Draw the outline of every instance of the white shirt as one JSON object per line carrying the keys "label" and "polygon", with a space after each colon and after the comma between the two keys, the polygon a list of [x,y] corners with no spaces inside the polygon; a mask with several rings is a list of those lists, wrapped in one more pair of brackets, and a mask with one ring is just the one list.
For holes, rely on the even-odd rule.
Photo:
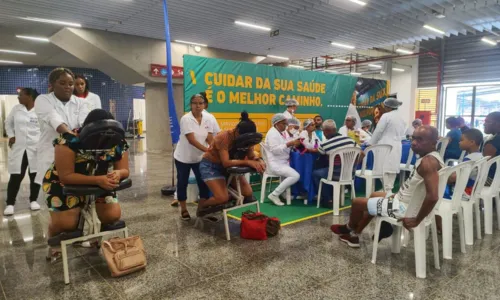
{"label": "white shirt", "polygon": [[81,98],[77,96],[76,97],[83,100],[83,101],[87,106],[89,112],[95,109],[100,109],[102,108],[101,101],[100,97],[98,95],[91,92],[88,92],[87,97],[85,98]]}
{"label": "white shirt", "polygon": [[346,126],[345,125],[341,127],[338,132],[340,134],[343,136],[348,136],[348,130]]}
{"label": "white shirt", "polygon": [[354,126],[355,129],[359,129],[361,125],[361,120],[358,112],[356,106],[352,105],[354,104],[349,104],[348,110],[346,116],[354,116],[356,120],[356,124]]}
{"label": "white shirt", "polygon": [[205,117],[210,120],[212,126],[213,132],[212,131],[213,135],[214,135],[218,134],[221,130],[218,123],[216,119],[212,114],[205,110],[203,110],[203,117]]}
{"label": "white shirt", "polygon": [[35,182],[41,185],[44,176],[49,167],[54,161],[54,150],[53,141],[60,135],[56,130],[61,124],[66,124],[71,131],[82,126],[89,112],[88,107],[83,100],[72,95],[69,101],[65,104],[61,101],[57,99],[54,93],[39,95],[35,102],[35,110],[40,126],[41,135],[37,147],[37,175]]}
{"label": "white shirt", "polygon": [[267,157],[267,162],[270,164],[284,164],[289,165],[290,148],[286,146],[288,140],[273,126],[267,133],[265,140],[265,144]]}
{"label": "white shirt", "polygon": [[196,140],[201,144],[208,147],[206,140],[209,133],[213,133],[212,121],[202,113],[201,125],[190,111],[182,117],[180,121],[180,138],[174,153],[174,157],[177,161],[188,164],[199,163],[202,159],[204,152],[190,144],[186,136],[188,134],[193,133]]}
{"label": "white shirt", "polygon": [[299,136],[304,139],[303,142],[302,142],[307,149],[314,149],[316,144],[317,147],[320,147],[319,146],[321,142],[314,131],[313,130],[312,135],[310,139],[307,130],[303,130],[300,134]]}
{"label": "white shirt", "polygon": [[285,115],[286,119],[290,119],[294,118],[294,115],[287,110],[283,113]]}
{"label": "white shirt", "polygon": [[360,136],[360,142],[362,143],[369,142],[371,138],[372,134],[371,132],[361,129],[359,130]]}
{"label": "white shirt", "polygon": [[26,152],[28,160],[29,170],[30,173],[35,173],[37,167],[36,158],[37,146],[40,136],[40,129],[38,119],[33,107],[29,112],[24,105],[20,104],[14,106],[5,121],[5,129],[9,138],[15,137],[16,140],[9,152],[8,159],[8,170],[10,174],[21,174],[21,167],[24,154]]}

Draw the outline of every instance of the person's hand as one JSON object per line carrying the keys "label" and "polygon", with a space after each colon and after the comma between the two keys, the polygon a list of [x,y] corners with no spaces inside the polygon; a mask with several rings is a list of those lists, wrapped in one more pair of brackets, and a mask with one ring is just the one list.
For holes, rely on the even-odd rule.
{"label": "person's hand", "polygon": [[421,222],[416,219],[418,218],[403,218],[399,220],[402,221],[403,225],[407,230],[411,230],[413,228],[417,227],[420,223]]}
{"label": "person's hand", "polygon": [[121,179],[120,171],[118,170],[114,170],[114,171],[107,174],[108,178],[114,179],[115,183],[119,183]]}
{"label": "person's hand", "polygon": [[312,153],[318,153],[318,149],[307,149],[307,152]]}
{"label": "person's hand", "polygon": [[9,148],[13,148],[12,147],[14,143],[15,145],[16,139],[15,137],[11,137],[8,142]]}
{"label": "person's hand", "polygon": [[250,161],[247,161],[248,166],[256,170],[257,172],[262,174],[265,171],[266,167],[265,163],[262,162],[249,160]]}
{"label": "person's hand", "polygon": [[111,178],[106,175],[101,175],[103,176],[97,176],[97,185],[103,189],[108,190],[112,190],[116,189],[119,185],[116,183],[115,179]]}
{"label": "person's hand", "polygon": [[291,146],[295,147],[299,146],[301,144],[300,139],[295,139],[297,140],[293,140],[286,143],[287,147],[293,147]]}

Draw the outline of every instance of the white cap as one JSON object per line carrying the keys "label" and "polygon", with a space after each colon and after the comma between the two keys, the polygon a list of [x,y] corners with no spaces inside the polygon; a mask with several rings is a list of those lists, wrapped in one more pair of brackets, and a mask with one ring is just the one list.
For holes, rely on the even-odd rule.
{"label": "white cap", "polygon": [[298,106],[299,104],[297,100],[295,99],[287,99],[285,102],[285,104],[287,107],[292,106]]}
{"label": "white cap", "polygon": [[308,127],[310,125],[314,123],[314,120],[310,119],[308,119],[303,122],[303,127],[304,129]]}
{"label": "white cap", "polygon": [[286,116],[282,113],[279,113],[275,114],[272,118],[272,125],[274,126],[275,124],[284,120],[287,120]]}
{"label": "white cap", "polygon": [[395,109],[402,105],[402,102],[400,101],[395,98],[386,98],[383,103],[384,103],[384,106]]}

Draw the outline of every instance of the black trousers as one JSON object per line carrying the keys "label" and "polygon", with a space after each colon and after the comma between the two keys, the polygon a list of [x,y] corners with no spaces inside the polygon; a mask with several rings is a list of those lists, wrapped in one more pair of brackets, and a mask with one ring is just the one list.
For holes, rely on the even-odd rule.
{"label": "black trousers", "polygon": [[[28,165],[28,161],[27,152],[25,152],[23,156],[21,167],[21,174],[11,174],[8,185],[7,194],[7,205],[14,205],[16,200],[17,195],[19,191],[21,183],[25,176]],[[40,188],[40,185],[34,182],[37,173],[29,173],[30,183],[30,203],[37,200]]]}

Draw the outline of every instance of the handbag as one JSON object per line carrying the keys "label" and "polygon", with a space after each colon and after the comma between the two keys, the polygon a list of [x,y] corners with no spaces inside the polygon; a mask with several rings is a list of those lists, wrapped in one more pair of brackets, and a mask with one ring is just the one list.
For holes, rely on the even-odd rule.
{"label": "handbag", "polygon": [[113,238],[107,241],[104,241],[101,249],[106,261],[112,277],[117,277],[132,273],[145,268],[147,264],[146,254],[142,240],[138,235],[126,238]]}
{"label": "handbag", "polygon": [[267,238],[277,235],[281,227],[279,219],[275,218],[270,218],[265,215],[261,213],[255,213],[251,211],[247,211],[242,214],[240,229],[240,236],[245,239],[262,240],[267,240]]}

